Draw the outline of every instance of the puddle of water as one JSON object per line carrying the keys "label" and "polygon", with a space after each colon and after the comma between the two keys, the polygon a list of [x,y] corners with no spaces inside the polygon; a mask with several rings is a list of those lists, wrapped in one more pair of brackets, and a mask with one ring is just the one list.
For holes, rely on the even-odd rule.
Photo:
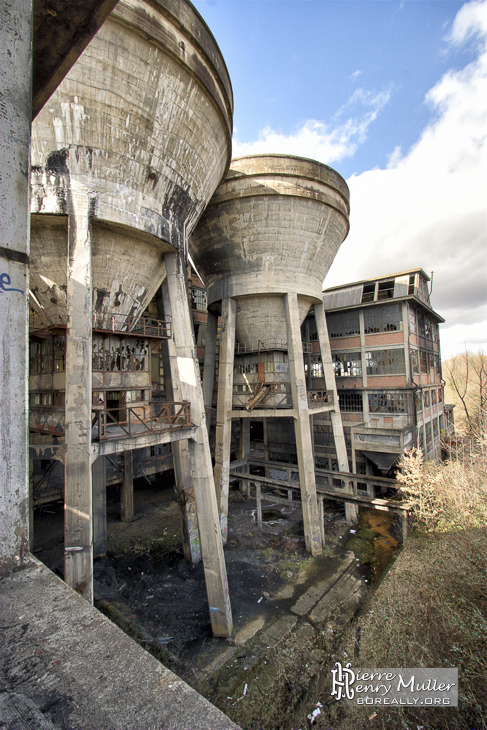
{"label": "puddle of water", "polygon": [[394,517],[393,513],[377,511],[372,509],[361,511],[360,520],[355,533],[350,535],[345,547],[353,551],[360,562],[368,566],[372,586],[375,585],[384,572],[387,566],[396,556],[398,549],[398,542],[390,533]]}

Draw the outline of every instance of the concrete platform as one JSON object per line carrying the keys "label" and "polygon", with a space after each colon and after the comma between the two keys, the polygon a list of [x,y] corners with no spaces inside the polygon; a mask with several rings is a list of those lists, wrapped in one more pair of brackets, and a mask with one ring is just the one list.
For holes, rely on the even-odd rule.
{"label": "concrete platform", "polygon": [[239,730],[238,726],[144,650],[39,562],[33,559],[27,566],[2,578],[0,582],[1,600],[1,671],[3,706],[8,708],[9,718],[16,717],[15,727],[21,730],[40,727],[75,730],[200,730]]}

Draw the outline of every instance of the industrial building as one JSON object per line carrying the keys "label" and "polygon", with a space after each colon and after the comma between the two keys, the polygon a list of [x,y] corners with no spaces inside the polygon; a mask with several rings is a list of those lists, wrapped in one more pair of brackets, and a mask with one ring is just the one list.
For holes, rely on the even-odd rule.
{"label": "industrial building", "polygon": [[439,459],[441,455],[440,437],[445,428],[444,403],[438,324],[445,321],[431,307],[429,287],[430,278],[423,270],[417,269],[325,290],[324,297],[333,360],[343,422],[349,437],[349,454],[354,472],[387,474],[404,451],[414,447],[421,449],[427,459]]}

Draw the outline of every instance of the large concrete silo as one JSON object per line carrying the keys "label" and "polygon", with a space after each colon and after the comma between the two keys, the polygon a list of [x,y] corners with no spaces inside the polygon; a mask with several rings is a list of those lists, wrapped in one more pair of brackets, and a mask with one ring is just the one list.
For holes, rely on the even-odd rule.
{"label": "large concrete silo", "polygon": [[92,594],[92,533],[91,460],[95,458],[91,441],[91,333],[93,314],[116,313],[118,317],[139,317],[164,279],[172,317],[171,374],[176,400],[191,401],[193,423],[198,427],[190,443],[203,558],[214,633],[227,636],[231,629],[231,616],[221,540],[215,527],[218,517],[201,390],[185,284],[187,238],[229,165],[231,149],[233,95],[227,71],[217,44],[201,17],[187,0],[121,0],[35,120],[32,135],[32,205],[31,286],[33,306],[44,311],[54,304],[67,306],[65,467],[66,503],[65,579],[90,599]]}
{"label": "large concrete silo", "polygon": [[[292,403],[287,412],[267,411],[267,415],[294,417],[306,541],[308,549],[315,554],[320,554],[322,542],[317,505],[309,405],[306,389],[300,327],[311,306],[315,306],[322,360],[328,389],[332,394],[322,411],[330,411],[341,471],[348,471],[348,462],[337,400],[322,301],[322,283],[349,228],[349,191],[345,182],[337,172],[314,160],[280,155],[259,155],[233,159],[228,174],[218,188],[190,240],[191,255],[207,287],[208,308],[222,314],[222,330],[220,350],[215,481],[220,491],[220,506],[224,532],[228,498],[229,434],[231,417],[252,418],[256,413],[236,410],[232,402],[235,337],[240,349],[248,352],[277,349],[288,350]],[[207,337],[207,348],[211,335],[211,325]]]}

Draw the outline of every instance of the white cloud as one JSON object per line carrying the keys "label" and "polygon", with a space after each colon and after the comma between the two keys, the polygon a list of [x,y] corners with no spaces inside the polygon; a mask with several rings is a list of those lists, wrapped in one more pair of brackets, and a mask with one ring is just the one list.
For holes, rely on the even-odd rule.
{"label": "white cloud", "polygon": [[362,89],[356,89],[346,104],[336,112],[334,127],[317,120],[307,120],[292,134],[286,134],[268,127],[263,129],[258,140],[253,142],[241,142],[235,137],[233,143],[233,157],[254,154],[291,154],[316,159],[326,164],[331,164],[353,155],[359,145],[365,141],[368,129],[390,98],[390,91],[375,93]]}
{"label": "white cloud", "polygon": [[[487,348],[487,284],[486,280],[487,226],[487,2],[472,1],[460,7],[446,42],[452,47],[462,48],[467,43],[476,43],[477,59],[463,68],[449,70],[427,94],[424,101],[431,111],[431,120],[412,149],[405,153],[398,147],[390,152],[387,169],[374,169],[351,177],[348,182],[351,192],[351,233],[341,248],[325,282],[329,286],[420,267],[428,273],[434,270],[433,306],[447,321],[442,327],[442,349],[444,358],[463,350],[466,345],[472,349]],[[351,156],[365,140],[370,126],[390,98],[390,91],[376,94],[357,88],[347,104],[338,110],[332,125],[315,120],[307,121],[292,135],[265,128],[256,143],[234,143],[234,156],[263,153],[279,153],[306,156],[330,164]]]}
{"label": "white cloud", "polygon": [[478,42],[478,58],[463,69],[448,71],[428,93],[425,100],[432,112],[433,121],[426,127],[415,146],[405,156],[398,147],[390,155],[387,169],[368,171],[349,180],[352,201],[351,232],[339,253],[326,280],[328,286],[420,266],[428,272],[434,270],[433,306],[447,321],[442,327],[442,347],[444,358],[464,349],[465,344],[473,349],[485,346],[487,335],[487,194],[487,2],[473,2],[464,5],[458,13],[448,40],[457,47],[474,37]]}

